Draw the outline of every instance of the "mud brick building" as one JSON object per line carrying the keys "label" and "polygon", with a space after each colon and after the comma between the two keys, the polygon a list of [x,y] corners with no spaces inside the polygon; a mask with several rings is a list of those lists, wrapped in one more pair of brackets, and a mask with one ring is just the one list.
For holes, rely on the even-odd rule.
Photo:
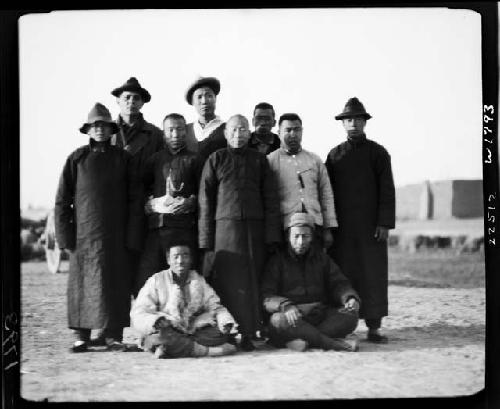
{"label": "mud brick building", "polygon": [[426,181],[422,183],[403,186],[396,189],[396,215],[398,220],[438,220],[456,218],[477,218],[483,216],[483,189],[482,180],[448,180],[432,182]]}

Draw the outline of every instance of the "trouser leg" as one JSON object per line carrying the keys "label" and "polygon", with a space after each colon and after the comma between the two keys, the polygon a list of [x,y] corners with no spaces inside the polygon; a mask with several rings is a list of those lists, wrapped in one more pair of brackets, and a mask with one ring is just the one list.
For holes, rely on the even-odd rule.
{"label": "trouser leg", "polygon": [[366,326],[371,330],[376,330],[380,328],[381,327],[382,319],[383,318],[371,318],[369,319],[365,319]]}
{"label": "trouser leg", "polygon": [[143,343],[144,349],[153,352],[158,346],[162,346],[167,356],[173,358],[187,357],[192,356],[194,345],[193,339],[188,335],[180,333],[171,327],[162,328],[156,333],[150,335],[145,338]]}
{"label": "trouser leg", "polygon": [[194,335],[194,340],[198,343],[205,346],[209,347],[222,345],[228,341],[228,336],[219,331],[219,329],[213,326],[207,326],[197,330]]}
{"label": "trouser leg", "polygon": [[333,308],[329,308],[326,312],[326,317],[317,327],[319,331],[331,338],[342,338],[351,333],[356,329],[358,322],[358,316],[356,312],[343,312]]}
{"label": "trouser leg", "polygon": [[73,328],[73,332],[75,339],[75,340],[80,341],[88,342],[90,340],[91,330],[92,329],[80,328]]}
{"label": "trouser leg", "polygon": [[275,313],[270,317],[269,334],[271,342],[278,347],[283,347],[285,343],[294,339],[302,339],[308,342],[309,346],[314,347],[319,347],[326,350],[333,349],[332,340],[321,332],[313,325],[300,318],[295,326],[289,325],[284,313]]}
{"label": "trouser leg", "polygon": [[123,327],[108,327],[103,330],[102,336],[105,338],[111,338],[119,342],[122,342],[123,338]]}

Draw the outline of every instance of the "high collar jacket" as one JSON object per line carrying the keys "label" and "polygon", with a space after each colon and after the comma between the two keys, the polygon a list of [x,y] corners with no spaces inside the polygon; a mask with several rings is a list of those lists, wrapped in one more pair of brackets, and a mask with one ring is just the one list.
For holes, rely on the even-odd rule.
{"label": "high collar jacket", "polygon": [[265,222],[266,242],[276,242],[280,240],[279,218],[279,205],[276,186],[270,175],[269,165],[264,154],[248,148],[239,149],[225,148],[212,153],[205,163],[200,181],[199,196],[199,239],[201,248],[212,248],[215,230],[215,221],[221,219],[244,220],[261,220]]}

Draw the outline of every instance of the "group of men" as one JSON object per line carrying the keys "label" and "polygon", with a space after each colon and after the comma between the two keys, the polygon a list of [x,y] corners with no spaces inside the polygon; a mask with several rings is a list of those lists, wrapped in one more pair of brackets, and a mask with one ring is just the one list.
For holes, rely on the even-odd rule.
{"label": "group of men", "polygon": [[[272,104],[257,103],[252,117],[253,133],[246,117],[237,113],[224,122],[215,113],[220,83],[215,77],[200,77],[186,89],[186,101],[195,108],[199,118],[188,125],[182,115],[173,112],[165,116],[162,131],[144,120],[140,108],[152,98],[134,77],[112,91],[121,112],[114,121],[107,108],[97,102],[79,131],[90,136],[89,144],[74,151],[67,159],[60,178],[55,207],[56,236],[59,247],[70,252],[70,271],[68,281],[68,321],[77,338],[70,350],[81,353],[93,346],[105,346],[110,350],[128,350],[123,341],[123,329],[131,324],[141,335],[141,346],[159,358],[222,355],[255,349],[255,341],[265,335],[273,346],[303,351],[310,347],[328,350],[356,351],[360,342],[353,332],[362,317],[368,328],[368,342],[385,343],[388,338],[379,332],[382,318],[387,315],[387,237],[395,222],[395,193],[389,154],[382,146],[366,138],[364,128],[370,116],[357,98],[351,98],[336,119],[342,121],[348,139],[330,151],[325,163],[317,155],[302,148],[302,120],[296,113],[285,113],[278,119],[278,135],[271,132],[277,122]],[[91,329],[100,330],[91,340]]]}

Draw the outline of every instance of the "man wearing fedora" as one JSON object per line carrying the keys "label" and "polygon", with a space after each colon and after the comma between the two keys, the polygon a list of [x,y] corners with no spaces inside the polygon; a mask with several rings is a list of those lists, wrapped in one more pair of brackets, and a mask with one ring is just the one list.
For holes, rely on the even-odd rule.
{"label": "man wearing fedora", "polygon": [[149,92],[141,86],[139,82],[135,77],[131,77],[122,85],[112,90],[111,94],[116,97],[120,112],[116,121],[118,128],[118,132],[111,138],[111,143],[120,147],[126,150],[132,155],[134,164],[139,174],[142,174],[143,168],[146,161],[152,154],[163,149],[166,145],[164,139],[162,130],[150,123],[144,120],[141,110],[144,104],[151,100],[151,96]]}
{"label": "man wearing fedora", "polygon": [[302,134],[303,130],[301,117],[294,113],[287,113],[280,116],[279,121],[279,135],[281,142],[281,147],[267,156],[273,176],[278,186],[283,232],[289,224],[290,217],[297,212],[305,212],[313,216],[316,226],[315,235],[323,247],[328,248],[332,243],[332,228],[337,226],[337,220],[330,182],[323,162],[317,155],[302,148]]}
{"label": "man wearing fedora", "polygon": [[217,97],[220,91],[220,81],[214,77],[198,77],[188,88],[185,95],[186,101],[195,108],[199,119],[187,125],[186,144],[188,150],[199,154],[203,161],[213,152],[221,148],[225,148],[227,144],[224,134],[225,123],[215,113]]}
{"label": "man wearing fedora", "polygon": [[326,165],[332,186],[339,223],[331,253],[333,257],[360,295],[363,302],[359,316],[364,319],[368,329],[368,341],[376,343],[388,343],[387,337],[378,331],[381,326],[382,318],[388,314],[388,257],[387,248],[388,230],[395,227],[395,194],[390,155],[383,146],[367,138],[364,132],[367,120],[371,118],[360,101],[355,97],[348,100],[342,113],[334,117],[341,121],[347,134],[347,140],[332,149],[326,160]]}
{"label": "man wearing fedora", "polygon": [[352,352],[358,350],[358,338],[353,334],[358,322],[359,296],[331,258],[317,247],[311,245],[315,227],[315,219],[307,213],[295,213],[290,217],[287,227],[287,247],[274,254],[265,267],[261,288],[264,307],[270,316],[268,333],[272,344],[277,347],[285,346],[293,350],[304,351],[309,347]]}
{"label": "man wearing fedora", "polygon": [[55,226],[58,246],[70,252],[70,265],[67,294],[69,327],[74,330],[77,338],[71,352],[85,352],[90,344],[91,329],[101,329],[104,343],[109,350],[125,350],[126,346],[122,342],[123,328],[129,326],[130,295],[132,274],[130,267],[131,251],[138,251],[141,245],[139,231],[141,227],[142,201],[140,183],[135,173],[130,154],[110,143],[111,136],[119,131],[106,106],[97,103],[89,113],[87,122],[80,128],[80,132],[89,135],[91,141],[70,154],[65,163],[59,182],[55,203]]}

